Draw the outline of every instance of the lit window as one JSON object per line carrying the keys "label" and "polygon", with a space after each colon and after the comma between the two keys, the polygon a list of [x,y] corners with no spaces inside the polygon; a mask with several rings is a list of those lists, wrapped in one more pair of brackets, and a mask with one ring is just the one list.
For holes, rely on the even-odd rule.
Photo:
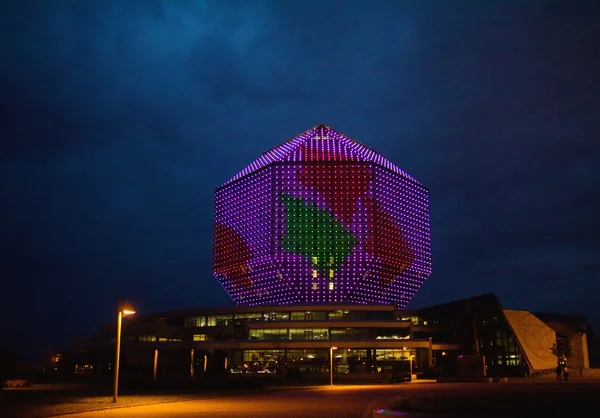
{"label": "lit window", "polygon": [[317,278],[318,276],[318,271],[316,270],[312,270],[313,278]]}
{"label": "lit window", "polygon": [[329,290],[333,290],[334,288],[334,284],[335,283],[331,282],[329,284]]}
{"label": "lit window", "polygon": [[194,334],[193,337],[193,341],[206,341],[207,339],[207,335],[205,334]]}
{"label": "lit window", "polygon": [[314,265],[317,265],[318,263],[318,257],[312,257],[312,261]]}
{"label": "lit window", "polygon": [[329,273],[329,277],[332,278],[334,277],[334,270],[332,269],[330,269]]}
{"label": "lit window", "polygon": [[318,283],[314,282],[312,284],[312,290],[316,290],[318,289],[317,284]]}

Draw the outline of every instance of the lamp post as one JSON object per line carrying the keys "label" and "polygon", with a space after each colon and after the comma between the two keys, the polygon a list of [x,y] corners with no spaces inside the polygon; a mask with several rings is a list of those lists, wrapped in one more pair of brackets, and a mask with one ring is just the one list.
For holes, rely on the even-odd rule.
{"label": "lamp post", "polygon": [[118,306],[117,330],[116,341],[116,353],[115,357],[114,378],[114,383],[113,402],[116,403],[118,395],[119,364],[120,360],[121,329],[122,325],[122,320],[125,316],[132,315],[136,313],[133,307],[126,301],[119,301]]}
{"label": "lamp post", "polygon": [[330,386],[333,386],[333,350],[335,350],[338,348],[336,347],[330,347],[330,366],[329,370],[330,374]]}

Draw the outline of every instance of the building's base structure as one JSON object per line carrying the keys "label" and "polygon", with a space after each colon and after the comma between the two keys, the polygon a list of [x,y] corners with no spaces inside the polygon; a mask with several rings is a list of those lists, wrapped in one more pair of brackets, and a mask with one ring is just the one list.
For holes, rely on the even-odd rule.
{"label": "building's base structure", "polygon": [[[379,376],[383,379],[405,380],[411,376],[432,377],[485,376],[489,377],[526,376],[554,371],[558,360],[551,350],[556,341],[560,318],[547,323],[530,312],[504,310],[494,295],[490,294],[409,312],[382,305],[238,307],[168,313],[132,319],[124,328],[121,367],[128,379],[165,381],[199,379],[206,377],[224,376],[249,378],[267,375],[283,377],[328,377],[331,360],[334,373],[338,378],[352,381],[353,376]],[[108,328],[99,336],[80,343],[73,349],[62,353],[60,367],[80,375],[109,375],[114,353],[114,331]],[[588,325],[585,331],[571,334],[573,355],[569,365],[573,368],[588,368],[587,333],[593,333]],[[481,358],[471,372],[461,365],[474,363],[465,359]]]}

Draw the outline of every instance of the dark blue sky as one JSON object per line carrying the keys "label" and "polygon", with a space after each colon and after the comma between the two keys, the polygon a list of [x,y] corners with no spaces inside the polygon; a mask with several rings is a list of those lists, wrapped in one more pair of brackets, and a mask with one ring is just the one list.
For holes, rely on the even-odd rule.
{"label": "dark blue sky", "polygon": [[411,308],[493,291],[508,308],[584,313],[600,329],[600,84],[600,14],[596,2],[372,1],[111,1],[12,1],[0,4],[0,307],[1,339],[27,348],[29,356],[95,331],[112,320],[116,299],[127,298],[143,313],[172,308],[227,305],[230,301],[211,274],[213,190],[262,152],[321,122],[374,148],[431,188],[433,273],[411,304]]}

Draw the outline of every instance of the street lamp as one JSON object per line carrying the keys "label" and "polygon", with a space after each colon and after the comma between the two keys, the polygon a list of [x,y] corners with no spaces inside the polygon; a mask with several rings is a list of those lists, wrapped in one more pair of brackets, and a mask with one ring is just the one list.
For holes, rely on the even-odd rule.
{"label": "street lamp", "polygon": [[330,371],[330,386],[333,386],[333,350],[337,350],[337,347],[330,347]]}
{"label": "street lamp", "polygon": [[132,315],[136,313],[133,307],[126,301],[118,301],[118,317],[117,324],[116,347],[116,352],[114,372],[114,385],[113,402],[116,403],[118,395],[119,364],[120,358],[121,329],[122,324],[122,320],[125,316]]}

